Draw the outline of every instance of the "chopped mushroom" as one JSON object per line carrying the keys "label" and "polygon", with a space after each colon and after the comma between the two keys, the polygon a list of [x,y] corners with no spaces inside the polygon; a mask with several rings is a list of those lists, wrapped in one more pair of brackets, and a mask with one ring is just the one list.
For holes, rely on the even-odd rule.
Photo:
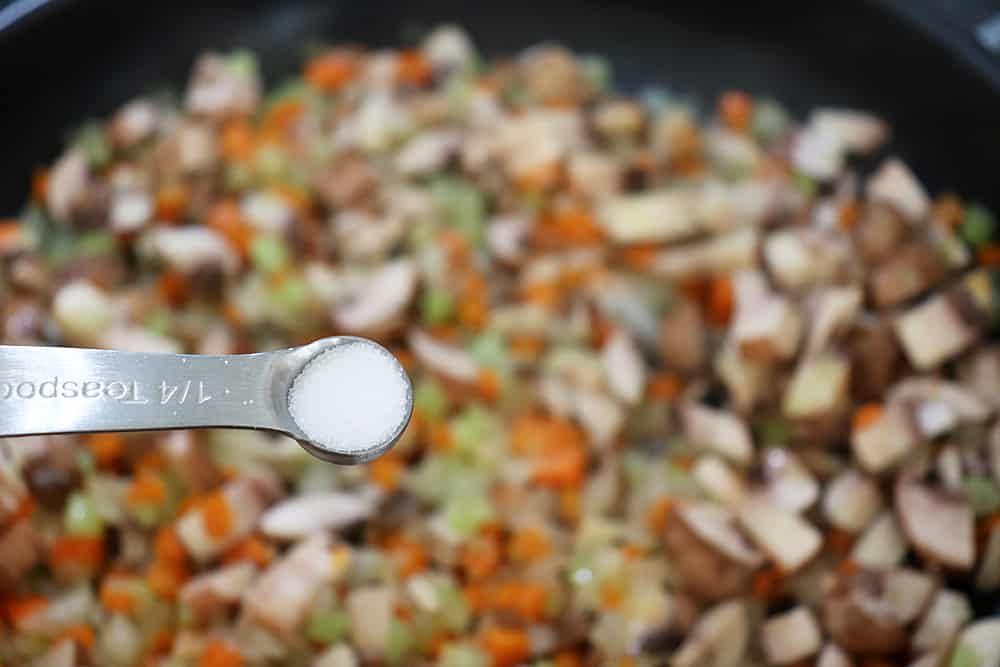
{"label": "chopped mushroom", "polygon": [[916,377],[903,380],[894,386],[889,395],[889,401],[893,403],[898,402],[911,407],[916,424],[923,438],[932,439],[953,430],[960,422],[983,422],[990,416],[991,410],[977,395],[967,390],[958,384],[932,377],[922,378]]}
{"label": "chopped mushroom", "polygon": [[416,267],[412,261],[402,259],[386,263],[369,277],[366,283],[349,303],[335,307],[333,313],[334,322],[350,332],[374,334],[393,327],[401,317],[412,300],[416,289],[418,278]]}
{"label": "chopped mushroom", "polygon": [[873,422],[852,431],[851,444],[854,455],[863,468],[868,472],[879,473],[896,465],[911,452],[918,442],[918,434],[915,427],[902,407],[891,403]]}
{"label": "chopped mushroom", "polygon": [[768,618],[763,624],[761,630],[761,642],[769,663],[773,665],[781,665],[790,664],[808,658],[819,651],[822,641],[820,629],[812,613],[808,608],[800,606],[785,613]]}
{"label": "chopped mushroom", "polygon": [[973,513],[965,500],[939,489],[934,489],[912,477],[901,475],[895,486],[895,504],[901,526],[914,547],[923,557],[947,567],[967,571],[973,566],[976,556]]}
{"label": "chopped mushroom", "polygon": [[819,532],[808,522],[796,514],[784,509],[767,500],[761,498],[751,497],[739,509],[738,514],[740,523],[748,533],[753,541],[780,567],[787,572],[794,572],[811,560],[820,551],[822,544],[822,538]]}
{"label": "chopped mushroom", "polygon": [[974,352],[962,361],[959,368],[959,375],[962,385],[974,393],[994,409],[1000,408],[1000,346],[990,345]]}
{"label": "chopped mushroom", "polygon": [[369,587],[352,590],[347,600],[347,608],[351,618],[352,638],[363,656],[369,659],[380,658],[385,652],[392,620],[396,596],[392,588],[386,587]]}
{"label": "chopped mushroom", "polygon": [[89,173],[88,161],[86,156],[81,150],[71,150],[62,156],[52,169],[48,179],[48,183],[46,191],[46,206],[58,222],[65,222],[69,220],[74,209],[84,196],[88,185]]}
{"label": "chopped mushroom", "polygon": [[260,516],[259,525],[260,531],[269,537],[280,540],[293,540],[302,539],[319,530],[336,531],[366,519],[372,515],[376,508],[372,494],[328,492],[307,495],[286,500],[271,507]]}
{"label": "chopped mushroom", "polygon": [[742,419],[732,414],[693,403],[686,403],[680,407],[685,435],[693,444],[705,447],[739,464],[749,463],[753,453],[753,445],[748,428]]}
{"label": "chopped mushroom", "polygon": [[841,474],[827,484],[823,502],[823,510],[828,521],[839,529],[853,534],[862,531],[882,508],[882,498],[877,484],[872,479],[852,469]]}
{"label": "chopped mushroom", "polygon": [[793,356],[798,348],[802,326],[801,318],[793,305],[787,300],[778,296],[768,296],[747,307],[739,307],[731,327],[731,333],[743,356],[750,360],[771,363],[788,359]]}
{"label": "chopped mushroom", "polygon": [[720,600],[731,596],[744,589],[756,570],[763,562],[761,555],[751,547],[736,528],[734,517],[728,512],[706,503],[684,506],[677,511],[676,519],[668,523],[664,541],[667,552],[682,579],[684,589],[696,597],[708,600]]}
{"label": "chopped mushroom", "polygon": [[179,599],[198,619],[208,619],[222,611],[238,603],[256,574],[256,568],[253,563],[241,562],[212,571],[194,578],[186,583],[180,590]]}
{"label": "chopped mushroom", "polygon": [[836,136],[849,151],[859,153],[871,153],[888,139],[889,129],[884,120],[870,113],[848,109],[821,108],[811,112],[809,121],[810,126],[816,128],[822,133]]}
{"label": "chopped mushroom", "polygon": [[816,667],[853,667],[853,663],[847,653],[837,645],[832,643],[827,643],[823,648],[818,657],[816,663]]}
{"label": "chopped mushroom", "polygon": [[867,188],[869,196],[872,200],[889,204],[912,221],[919,221],[926,217],[930,209],[930,201],[923,187],[906,165],[897,158],[891,158],[882,163],[879,169],[869,180]]}
{"label": "chopped mushroom", "polygon": [[645,367],[639,349],[629,334],[622,330],[617,330],[611,337],[605,345],[602,351],[602,360],[607,383],[614,396],[626,404],[634,405],[641,399],[645,386]]}
{"label": "chopped mushroom", "polygon": [[884,569],[894,567],[900,564],[905,556],[907,549],[907,542],[893,513],[886,511],[870,523],[868,527],[854,546],[851,553],[851,558],[860,565],[874,569]]}
{"label": "chopped mushroom", "polygon": [[623,196],[609,201],[602,206],[598,218],[612,240],[618,243],[645,243],[674,241],[691,236],[699,230],[689,194],[682,190],[667,190],[662,192]]}
{"label": "chopped mushroom", "polygon": [[411,333],[409,337],[410,345],[417,359],[431,371],[451,380],[465,384],[474,384],[480,376],[480,367],[473,357],[460,348],[443,342],[438,341],[422,331],[416,330]]}
{"label": "chopped mushroom", "polygon": [[696,305],[685,299],[679,299],[670,308],[662,321],[660,339],[660,351],[666,364],[670,367],[687,373],[693,372],[703,366],[708,352],[706,327],[699,309]]}
{"label": "chopped mushroom", "polygon": [[219,497],[212,501],[222,505],[218,510],[227,513],[231,518],[225,534],[219,535],[217,530],[210,531],[205,513],[217,508],[212,507],[190,512],[181,517],[177,524],[177,534],[189,554],[198,561],[206,561],[218,555],[250,533],[253,529],[271,493],[255,480],[244,478],[227,483],[218,493]]}
{"label": "chopped mushroom", "polygon": [[890,656],[905,647],[908,639],[902,623],[895,615],[885,596],[885,585],[881,573],[863,570],[856,574],[838,577],[831,590],[827,592],[823,604],[823,615],[824,625],[831,638],[847,650],[863,654]]}
{"label": "chopped mushroom", "polygon": [[254,70],[245,66],[240,62],[234,62],[233,57],[227,58],[217,54],[205,54],[199,58],[194,67],[185,98],[186,107],[191,113],[212,116],[224,116],[230,114],[248,114],[253,112],[257,105],[260,94],[258,79]]}
{"label": "chopped mushroom", "polygon": [[518,217],[504,217],[495,219],[489,223],[486,229],[486,238],[490,251],[497,260],[509,265],[516,266],[522,262],[525,254],[524,243],[531,228],[525,219]]}
{"label": "chopped mushroom", "polygon": [[44,550],[42,536],[29,519],[22,519],[5,528],[0,530],[0,584],[11,587],[30,571],[43,558]]}
{"label": "chopped mushroom", "polygon": [[678,280],[712,274],[724,274],[752,268],[756,262],[760,236],[756,229],[739,229],[704,240],[669,247],[657,253],[650,264],[650,272],[655,275]]}
{"label": "chopped mushroom", "polygon": [[239,259],[229,244],[220,234],[209,228],[189,227],[172,228],[160,227],[146,233],[141,242],[152,256],[159,258],[172,268],[189,275],[203,268],[217,269],[226,274],[236,273],[239,266]]}
{"label": "chopped mushroom", "polygon": [[329,551],[330,541],[323,533],[317,533],[300,542],[288,553],[262,573],[245,593],[243,607],[245,617],[273,630],[283,636],[289,637],[301,626],[320,587],[333,581],[336,574],[334,560]]}
{"label": "chopped mushroom", "polygon": [[699,458],[692,469],[692,475],[706,493],[726,506],[732,508],[737,507],[747,492],[744,482],[721,458],[714,456],[704,456]]}
{"label": "chopped mushroom", "polygon": [[896,250],[894,255],[882,264],[871,274],[869,282],[870,291],[874,305],[879,309],[898,305],[926,292],[942,281],[948,271],[944,259],[933,246],[926,242],[914,241]]}
{"label": "chopped mushroom", "polygon": [[853,287],[832,287],[823,289],[817,296],[809,327],[805,350],[806,354],[811,355],[827,350],[833,340],[849,329],[861,307],[862,297],[860,289]]}
{"label": "chopped mushroom", "polygon": [[935,594],[928,608],[914,634],[912,640],[914,649],[921,651],[927,651],[943,649],[949,645],[962,627],[972,618],[972,610],[966,597],[958,592],[948,589],[942,589]]}
{"label": "chopped mushroom", "polygon": [[749,635],[748,611],[745,602],[738,600],[732,600],[713,607],[703,613],[689,634],[686,641],[672,658],[670,662],[671,667],[735,667],[744,663]]}
{"label": "chopped mushroom", "polygon": [[783,400],[783,413],[791,419],[827,419],[842,411],[846,406],[850,370],[847,359],[840,355],[824,353],[804,360],[796,370],[785,392]]}

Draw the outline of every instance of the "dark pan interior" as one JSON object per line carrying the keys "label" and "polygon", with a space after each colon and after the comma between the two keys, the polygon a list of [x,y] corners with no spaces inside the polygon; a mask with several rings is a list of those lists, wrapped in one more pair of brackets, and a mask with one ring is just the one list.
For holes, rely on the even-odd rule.
{"label": "dark pan interior", "polygon": [[1000,202],[996,176],[1000,168],[1000,94],[956,56],[874,0],[827,3],[735,3],[712,0],[689,3],[506,0],[497,4],[434,0],[393,3],[383,0],[282,2],[246,0],[229,7],[99,0],[50,0],[0,35],[0,59],[6,84],[0,113],[5,159],[0,178],[0,217],[19,211],[32,169],[52,159],[68,131],[85,119],[107,114],[131,96],[168,87],[180,91],[192,60],[201,49],[247,47],[257,51],[271,82],[296,69],[309,45],[344,40],[380,45],[413,42],[426,28],[447,20],[467,26],[486,55],[507,54],[542,40],[556,40],[582,51],[608,55],[621,88],[630,92],[645,84],[659,84],[711,104],[719,92],[731,87],[771,94],[800,114],[817,105],[846,105],[874,110],[891,120],[896,135],[891,149],[911,163],[933,192],[950,189],[998,208]]}

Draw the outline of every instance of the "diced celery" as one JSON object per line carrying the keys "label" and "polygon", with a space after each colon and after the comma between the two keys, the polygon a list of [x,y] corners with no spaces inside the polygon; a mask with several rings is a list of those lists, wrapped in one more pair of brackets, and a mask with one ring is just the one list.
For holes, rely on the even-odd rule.
{"label": "diced celery", "polygon": [[433,421],[438,421],[444,417],[448,407],[448,398],[439,382],[428,376],[419,381],[414,391],[414,407],[424,418]]}
{"label": "diced celery", "polygon": [[441,177],[431,184],[431,193],[440,217],[445,224],[456,229],[462,234],[476,247],[482,246],[483,237],[483,225],[486,208],[486,203],[482,194],[475,186],[461,179]]}
{"label": "diced celery", "polygon": [[103,532],[104,524],[93,501],[87,494],[80,492],[74,492],[68,497],[64,511],[64,529],[68,534],[86,536],[98,536]]}
{"label": "diced celery", "polygon": [[81,257],[99,257],[111,255],[115,253],[117,249],[117,241],[114,235],[108,232],[91,232],[80,236],[76,242],[74,249],[75,255]]}
{"label": "diced celery", "polygon": [[272,144],[267,144],[259,147],[255,155],[255,167],[259,175],[265,178],[270,179],[281,180],[287,172],[289,160],[285,153],[279,147]]}
{"label": "diced celery", "polygon": [[478,447],[493,435],[499,427],[493,415],[479,405],[473,405],[466,409],[454,419],[451,425],[452,434],[458,451],[463,453],[474,454]]}
{"label": "diced celery", "polygon": [[442,287],[432,286],[423,292],[420,305],[423,322],[429,325],[439,324],[448,320],[454,312],[455,301],[450,292]]}
{"label": "diced celery", "polygon": [[502,368],[507,365],[509,357],[505,341],[499,333],[488,331],[476,337],[469,346],[469,353],[480,363],[486,366],[497,368]]}
{"label": "diced celery", "polygon": [[226,66],[233,72],[245,79],[251,79],[257,77],[258,67],[257,58],[253,52],[245,49],[239,49],[230,53],[226,59]]}
{"label": "diced celery", "polygon": [[254,238],[251,245],[251,259],[256,270],[265,273],[274,273],[279,271],[289,264],[290,256],[289,250],[283,239],[276,235],[262,234]]}
{"label": "diced celery", "polygon": [[232,163],[226,165],[223,175],[223,184],[225,189],[230,192],[239,192],[250,187],[253,181],[253,175],[246,165],[239,163]]}
{"label": "diced celery", "polygon": [[601,56],[588,54],[584,55],[579,58],[579,65],[581,73],[594,91],[600,93],[609,90],[613,84],[613,75],[612,66],[609,60]]}
{"label": "diced celery", "polygon": [[969,243],[974,246],[980,246],[990,241],[996,234],[996,222],[992,213],[985,207],[980,204],[974,203],[966,206],[959,230],[960,235]]}
{"label": "diced celery", "polygon": [[455,494],[446,506],[445,515],[449,528],[458,536],[464,538],[468,537],[475,533],[482,524],[490,520],[494,514],[494,510],[489,498],[485,493],[473,495],[463,495]]}
{"label": "diced celery", "polygon": [[1000,509],[1000,489],[992,479],[984,477],[970,477],[964,481],[964,490],[968,503],[977,516],[988,516]]}
{"label": "diced celery", "polygon": [[405,623],[397,618],[393,618],[390,624],[384,655],[386,662],[391,665],[398,665],[404,663],[413,649],[414,645],[414,638],[412,630],[409,624]]}
{"label": "diced celery", "polygon": [[458,460],[451,456],[433,455],[425,458],[408,477],[408,484],[410,491],[426,502],[438,503],[444,500],[449,492],[449,484],[456,479],[462,468]]}
{"label": "diced celery", "polygon": [[346,611],[338,608],[328,608],[326,609],[316,610],[311,614],[306,627],[306,636],[314,641],[330,644],[340,641],[347,633],[349,626],[349,616]]}
{"label": "diced celery", "polygon": [[101,124],[95,120],[85,124],[76,131],[71,142],[75,147],[83,151],[92,166],[98,168],[104,167],[111,161],[111,149],[107,141]]}
{"label": "diced celery", "polygon": [[171,326],[171,313],[167,310],[162,308],[154,311],[146,317],[144,325],[147,329],[161,336],[168,336]]}
{"label": "diced celery", "polygon": [[311,298],[311,293],[309,287],[304,278],[298,276],[294,276],[283,280],[274,293],[277,301],[282,304],[288,309],[294,311],[302,311],[309,305]]}
{"label": "diced celery", "polygon": [[491,661],[488,655],[471,643],[455,643],[446,645],[438,661],[438,667],[490,667]]}
{"label": "diced celery", "polygon": [[973,648],[963,644],[955,648],[948,663],[948,667],[984,667],[979,656]]}
{"label": "diced celery", "polygon": [[791,429],[789,423],[783,418],[779,416],[771,416],[762,418],[754,425],[754,429],[757,435],[758,442],[767,445],[779,445],[787,443],[791,435]]}
{"label": "diced celery", "polygon": [[460,633],[466,629],[471,618],[471,614],[465,597],[453,582],[445,580],[439,583],[437,587],[437,595],[440,605],[438,613],[441,623],[448,632]]}
{"label": "diced celery", "polygon": [[768,143],[779,137],[788,127],[790,120],[789,114],[775,100],[768,98],[760,98],[755,101],[753,110],[752,125],[754,136],[763,143]]}
{"label": "diced celery", "polygon": [[815,196],[818,188],[817,182],[803,172],[796,172],[793,177],[793,183],[797,189],[801,191],[806,196],[811,198]]}

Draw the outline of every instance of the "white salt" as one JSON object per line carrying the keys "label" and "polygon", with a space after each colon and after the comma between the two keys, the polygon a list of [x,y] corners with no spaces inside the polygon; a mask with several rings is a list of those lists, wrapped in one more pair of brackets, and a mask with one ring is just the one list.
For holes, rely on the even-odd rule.
{"label": "white salt", "polygon": [[395,358],[381,347],[369,342],[359,340],[342,344],[323,352],[307,364],[293,382],[288,398],[290,415],[309,439],[329,450],[350,454],[359,453],[385,443],[407,419],[410,399],[410,386],[404,370]]}

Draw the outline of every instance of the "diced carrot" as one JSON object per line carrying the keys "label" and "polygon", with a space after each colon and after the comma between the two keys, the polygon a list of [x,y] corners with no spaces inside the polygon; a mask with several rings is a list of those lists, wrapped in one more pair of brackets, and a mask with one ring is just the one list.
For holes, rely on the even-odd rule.
{"label": "diced carrot", "polygon": [[555,667],[583,667],[583,659],[578,653],[567,650],[557,652],[554,658],[554,663]]}
{"label": "diced carrot", "polygon": [[521,297],[524,302],[546,308],[554,308],[558,306],[562,299],[563,294],[557,285],[550,282],[536,282],[523,289]]}
{"label": "diced carrot", "polygon": [[359,60],[356,54],[347,50],[337,49],[325,53],[313,59],[307,64],[305,72],[305,79],[313,87],[328,93],[337,92],[355,77],[359,68]]}
{"label": "diced carrot", "polygon": [[521,191],[527,193],[538,193],[554,187],[560,182],[562,175],[562,167],[557,160],[536,165],[515,175],[515,186]]}
{"label": "diced carrot", "polygon": [[494,667],[512,667],[525,661],[530,656],[531,643],[527,632],[522,629],[499,627],[492,627],[483,631],[481,638],[481,643],[485,651],[491,655]]}
{"label": "diced carrot", "polygon": [[403,535],[396,535],[387,543],[387,548],[397,566],[398,573],[402,578],[407,578],[422,571],[426,570],[429,564],[429,556],[423,545],[416,541]]}
{"label": "diced carrot", "polygon": [[386,455],[372,461],[368,467],[369,476],[371,480],[386,491],[391,491],[397,489],[401,481],[405,468],[404,462],[399,456]]}
{"label": "diced carrot", "polygon": [[198,661],[198,667],[241,667],[244,662],[241,653],[235,648],[228,643],[216,640],[209,643],[203,650]]}
{"label": "diced carrot", "polygon": [[517,615],[527,621],[540,621],[545,617],[548,600],[548,592],[545,586],[539,583],[527,581],[512,581],[501,584],[494,589],[490,596],[490,607],[497,610]]}
{"label": "diced carrot", "polygon": [[183,544],[180,540],[174,527],[172,526],[163,526],[158,531],[154,540],[154,554],[157,559],[164,562],[183,565],[187,559],[187,553]]}
{"label": "diced carrot", "polygon": [[603,242],[605,237],[604,231],[597,223],[592,214],[584,210],[569,210],[563,212],[542,216],[537,222],[533,229],[533,241],[539,248],[560,248],[597,245]]}
{"label": "diced carrot", "polygon": [[728,129],[739,132],[744,132],[749,128],[753,110],[753,103],[751,99],[746,93],[739,91],[728,91],[721,97],[719,105],[719,112],[722,122]]}
{"label": "diced carrot", "polygon": [[461,550],[460,561],[467,577],[473,581],[480,581],[492,575],[500,565],[502,558],[501,544],[498,538],[488,534],[479,534],[464,544]]}
{"label": "diced carrot", "polygon": [[155,219],[173,223],[179,222],[184,216],[188,209],[189,197],[186,187],[180,183],[174,183],[163,186],[157,193],[155,204]]}
{"label": "diced carrot", "polygon": [[775,599],[781,595],[784,587],[785,578],[783,573],[779,568],[771,567],[762,570],[755,575],[751,585],[751,595],[757,600],[764,602],[770,601]]}
{"label": "diced carrot", "polygon": [[573,525],[579,522],[581,515],[581,506],[580,493],[578,489],[564,489],[560,492],[559,499],[559,514],[563,521]]}
{"label": "diced carrot", "polygon": [[615,611],[620,609],[624,601],[624,595],[620,587],[617,583],[610,581],[605,581],[600,588],[600,605],[603,610],[608,611]]}
{"label": "diced carrot", "polygon": [[80,623],[65,628],[54,640],[55,643],[65,639],[69,639],[74,642],[80,647],[86,650],[92,649],[95,642],[95,634],[93,629],[89,624]]}
{"label": "diced carrot", "polygon": [[857,222],[860,217],[860,206],[858,202],[854,200],[850,200],[843,203],[838,207],[837,216],[838,227],[845,231],[851,229]]}
{"label": "diced carrot", "polygon": [[85,441],[98,466],[102,468],[106,468],[114,466],[121,458],[124,452],[124,437],[119,433],[99,433],[86,436]]}
{"label": "diced carrot", "polygon": [[459,301],[457,305],[457,315],[460,324],[474,331],[479,331],[483,329],[488,321],[489,313],[489,305],[486,299],[482,295],[469,293],[465,293]]}
{"label": "diced carrot", "polygon": [[248,256],[253,237],[253,231],[244,221],[238,204],[231,200],[223,200],[213,206],[209,211],[204,223],[219,234],[244,258]]}
{"label": "diced carrot", "polygon": [[528,562],[540,560],[550,553],[552,545],[547,535],[538,529],[532,528],[527,528],[514,533],[508,546],[509,558],[513,561]]}
{"label": "diced carrot", "polygon": [[669,401],[675,400],[679,396],[683,386],[680,377],[673,373],[663,372],[655,375],[651,377],[647,385],[647,393],[650,398],[658,400]]}
{"label": "diced carrot", "polygon": [[15,250],[20,246],[23,235],[22,227],[18,221],[12,219],[10,220],[0,220],[0,252],[11,250]]}
{"label": "diced carrot", "polygon": [[852,559],[848,558],[840,562],[837,568],[837,572],[842,576],[849,577],[856,575],[861,569],[860,564]]}
{"label": "diced carrot", "polygon": [[510,340],[510,350],[512,355],[518,359],[527,362],[536,361],[544,351],[547,342],[542,337],[523,335],[521,336],[513,336]]}
{"label": "diced carrot", "polygon": [[206,533],[216,539],[223,539],[229,535],[233,527],[233,510],[228,500],[221,491],[209,493],[200,504],[200,509]]}
{"label": "diced carrot", "polygon": [[253,129],[245,119],[234,119],[226,124],[222,129],[220,139],[220,150],[223,158],[231,162],[243,162],[248,160],[253,156],[254,148],[254,134]]}
{"label": "diced carrot", "polygon": [[280,144],[305,110],[305,106],[302,100],[292,98],[276,102],[267,112],[262,120],[258,139],[262,144],[273,143]]}
{"label": "diced carrot", "polygon": [[653,503],[647,512],[646,517],[646,523],[652,532],[658,535],[663,533],[666,529],[673,514],[674,508],[674,502],[669,496],[662,496]]}
{"label": "diced carrot", "polygon": [[709,284],[707,299],[706,318],[710,324],[719,327],[727,326],[732,316],[734,305],[734,294],[731,280],[726,276],[719,276],[712,279]]}
{"label": "diced carrot", "polygon": [[499,399],[502,391],[502,383],[499,375],[494,369],[486,368],[481,371],[477,380],[477,390],[484,399],[491,402]]}
{"label": "diced carrot", "polygon": [[621,550],[622,555],[624,556],[626,560],[633,561],[639,560],[646,556],[647,551],[640,544],[630,543],[623,546]]}
{"label": "diced carrot", "polygon": [[584,444],[583,435],[575,425],[568,421],[553,417],[547,417],[532,415],[523,415],[516,418],[511,428],[511,444],[514,452],[520,454],[536,454],[553,449],[580,447]]}
{"label": "diced carrot", "polygon": [[14,512],[4,518],[0,525],[5,526],[13,525],[19,521],[30,518],[34,514],[35,508],[35,503],[34,498],[30,495],[26,495],[21,498],[17,507]]}
{"label": "diced carrot", "polygon": [[40,168],[35,170],[32,177],[31,190],[32,200],[37,203],[42,204],[46,203],[49,181],[49,173],[47,169]]}
{"label": "diced carrot", "polygon": [[103,537],[78,536],[67,536],[59,538],[50,545],[48,554],[50,566],[55,570],[74,573],[89,572],[97,568],[104,559],[104,542]]}
{"label": "diced carrot", "polygon": [[29,595],[31,596],[14,597],[6,600],[4,607],[4,614],[6,618],[12,625],[17,626],[24,621],[45,609],[48,605],[49,601],[46,597],[38,595]]}
{"label": "diced carrot", "polygon": [[177,270],[166,270],[160,277],[157,284],[157,288],[158,292],[165,302],[173,307],[178,307],[184,304],[188,299],[190,295],[190,290],[187,278],[183,273]]}
{"label": "diced carrot", "polygon": [[854,536],[848,532],[836,529],[831,529],[827,535],[826,546],[830,551],[839,555],[845,555],[850,552],[855,540]]}
{"label": "diced carrot", "polygon": [[146,579],[151,590],[162,597],[169,599],[175,599],[182,586],[190,576],[186,566],[180,563],[175,563],[159,560],[155,560],[148,569]]}
{"label": "diced carrot", "polygon": [[421,86],[429,82],[433,74],[431,65],[421,52],[414,50],[409,50],[399,54],[396,65],[396,80],[401,83],[416,86]]}
{"label": "diced carrot", "polygon": [[250,536],[227,551],[223,557],[223,563],[230,564],[242,561],[250,561],[260,567],[264,567],[270,563],[274,556],[274,549],[258,536]]}
{"label": "diced carrot", "polygon": [[978,248],[977,255],[980,265],[987,267],[995,267],[1000,266],[1000,244],[996,243],[990,243]]}
{"label": "diced carrot", "polygon": [[143,469],[136,475],[127,492],[126,501],[132,507],[147,505],[159,506],[167,499],[167,487],[161,478],[153,472]]}
{"label": "diced carrot", "polygon": [[454,442],[449,425],[444,422],[438,422],[429,424],[428,435],[428,441],[432,450],[436,452],[443,452],[450,451],[454,446]]}
{"label": "diced carrot", "polygon": [[624,656],[619,658],[615,664],[615,667],[638,667],[638,660],[633,656]]}
{"label": "diced carrot", "polygon": [[679,285],[682,293],[694,302],[698,304],[704,304],[708,298],[710,287],[710,281],[704,277],[691,277],[683,280]]}
{"label": "diced carrot", "polygon": [[473,584],[466,586],[463,590],[463,596],[470,609],[475,613],[479,614],[487,610],[489,601],[487,591],[480,585]]}
{"label": "diced carrot", "polygon": [[933,206],[933,212],[932,217],[934,221],[950,229],[955,229],[961,224],[963,216],[963,208],[960,200],[955,194],[945,194],[938,197]]}
{"label": "diced carrot", "polygon": [[555,489],[576,488],[582,483],[585,475],[586,455],[582,448],[575,446],[553,448],[538,456],[535,460],[533,479],[537,484]]}
{"label": "diced carrot", "polygon": [[424,655],[434,659],[438,659],[442,653],[445,647],[453,638],[451,634],[446,632],[442,632],[434,635],[426,645],[423,650]]}
{"label": "diced carrot", "polygon": [[875,423],[881,418],[883,411],[883,407],[877,403],[869,403],[859,407],[855,413],[852,421],[853,429],[857,431],[863,430]]}
{"label": "diced carrot", "polygon": [[108,610],[116,613],[129,614],[135,611],[137,605],[137,601],[134,595],[123,587],[122,583],[129,581],[133,577],[125,577],[118,575],[113,575],[106,578],[101,584],[99,597],[102,605]]}
{"label": "diced carrot", "polygon": [[622,260],[625,265],[640,271],[646,271],[653,265],[659,252],[659,247],[655,245],[650,244],[646,245],[636,245],[628,247],[622,251]]}
{"label": "diced carrot", "polygon": [[151,655],[156,656],[162,655],[168,653],[172,648],[175,638],[175,633],[168,629],[161,629],[154,634],[149,642],[148,651]]}

